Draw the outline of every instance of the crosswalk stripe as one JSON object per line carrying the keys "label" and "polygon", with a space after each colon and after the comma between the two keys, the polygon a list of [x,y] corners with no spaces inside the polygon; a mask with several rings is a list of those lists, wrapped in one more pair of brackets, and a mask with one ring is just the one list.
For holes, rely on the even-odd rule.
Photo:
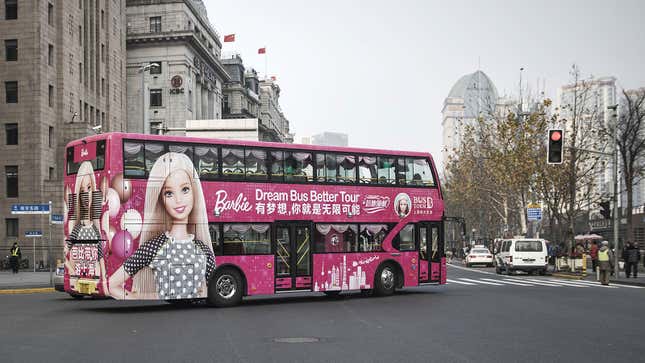
{"label": "crosswalk stripe", "polygon": [[575,280],[577,281],[569,281],[569,283],[582,285],[585,286],[597,287],[604,288],[618,288],[617,286],[613,286],[603,285],[600,283],[590,282],[592,281]]}
{"label": "crosswalk stripe", "polygon": [[567,286],[571,287],[586,288],[591,286],[580,285],[578,284],[574,284],[567,282],[560,282],[562,281],[552,282],[547,280],[543,280],[527,279],[528,281],[537,282],[541,282],[549,284],[551,284],[554,286]]}
{"label": "crosswalk stripe", "polygon": [[498,283],[489,282],[485,281],[471,279],[465,278],[458,278],[461,280],[468,281],[476,283],[481,283],[491,285],[499,286],[503,286],[502,284]]}
{"label": "crosswalk stripe", "polygon": [[445,280],[449,283],[454,283],[468,285],[475,285],[477,284],[467,282],[459,281],[449,279]]}
{"label": "crosswalk stripe", "polygon": [[[536,285],[550,287],[562,287],[563,285],[556,284],[546,283],[532,281],[529,283]],[[505,280],[517,282],[527,282],[526,280],[510,279],[505,279]]]}
{"label": "crosswalk stripe", "polygon": [[[628,288],[641,289],[645,288],[645,287],[639,286],[629,285],[617,283],[611,283],[611,284],[607,286],[612,287],[624,287]],[[597,285],[604,286],[598,281],[579,280],[576,282],[588,284],[594,286],[599,286]]]}
{"label": "crosswalk stripe", "polygon": [[515,282],[504,280],[498,280],[482,278],[481,280],[491,281],[494,282],[498,282],[503,284],[507,284],[519,286],[533,286],[533,285],[522,283]]}

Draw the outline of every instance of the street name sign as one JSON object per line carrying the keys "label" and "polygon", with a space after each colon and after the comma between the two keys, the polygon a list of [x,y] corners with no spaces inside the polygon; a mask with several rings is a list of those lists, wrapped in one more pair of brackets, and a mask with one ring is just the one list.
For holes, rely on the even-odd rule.
{"label": "street name sign", "polygon": [[64,216],[61,214],[52,214],[51,217],[51,224],[63,224],[64,222]]}
{"label": "street name sign", "polygon": [[25,237],[28,238],[42,237],[42,231],[36,230],[32,231],[25,231]]}
{"label": "street name sign", "polygon": [[13,204],[11,208],[11,214],[50,214],[49,204]]}

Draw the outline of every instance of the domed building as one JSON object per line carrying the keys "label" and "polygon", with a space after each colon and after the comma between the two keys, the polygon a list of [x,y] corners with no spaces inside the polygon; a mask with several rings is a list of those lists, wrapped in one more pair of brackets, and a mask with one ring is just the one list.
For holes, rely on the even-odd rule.
{"label": "domed building", "polygon": [[482,71],[479,70],[473,73],[468,74],[460,78],[451,89],[449,94],[445,100],[442,112],[443,142],[444,147],[442,153],[444,166],[447,163],[449,156],[454,154],[455,150],[459,149],[463,135],[463,131],[466,125],[473,124],[479,115],[486,118],[492,116],[497,109],[500,100],[495,86],[489,77]]}

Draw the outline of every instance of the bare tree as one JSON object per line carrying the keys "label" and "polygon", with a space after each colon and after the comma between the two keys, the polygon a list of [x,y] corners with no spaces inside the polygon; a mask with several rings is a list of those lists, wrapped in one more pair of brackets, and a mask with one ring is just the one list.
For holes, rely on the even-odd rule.
{"label": "bare tree", "polygon": [[620,159],[619,165],[622,169],[622,178],[624,183],[627,196],[626,216],[627,222],[627,240],[634,240],[632,217],[633,199],[633,192],[634,186],[642,178],[645,168],[643,161],[645,154],[645,88],[632,91],[622,91],[622,98],[618,110],[619,115],[617,125],[614,123],[607,124],[606,133],[612,135],[616,134],[618,150]]}

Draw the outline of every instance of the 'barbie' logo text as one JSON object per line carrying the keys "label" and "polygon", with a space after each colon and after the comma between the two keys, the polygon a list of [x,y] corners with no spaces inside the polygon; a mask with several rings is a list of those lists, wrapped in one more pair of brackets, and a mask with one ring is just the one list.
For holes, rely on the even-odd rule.
{"label": "'barbie' logo text", "polygon": [[87,149],[83,148],[81,148],[80,153],[80,157],[84,157],[89,155],[89,153]]}
{"label": "'barbie' logo text", "polygon": [[241,193],[233,200],[227,200],[227,192],[223,190],[216,191],[216,200],[214,210],[215,215],[218,215],[225,211],[230,210],[237,212],[246,212],[251,211],[252,207],[247,198]]}

